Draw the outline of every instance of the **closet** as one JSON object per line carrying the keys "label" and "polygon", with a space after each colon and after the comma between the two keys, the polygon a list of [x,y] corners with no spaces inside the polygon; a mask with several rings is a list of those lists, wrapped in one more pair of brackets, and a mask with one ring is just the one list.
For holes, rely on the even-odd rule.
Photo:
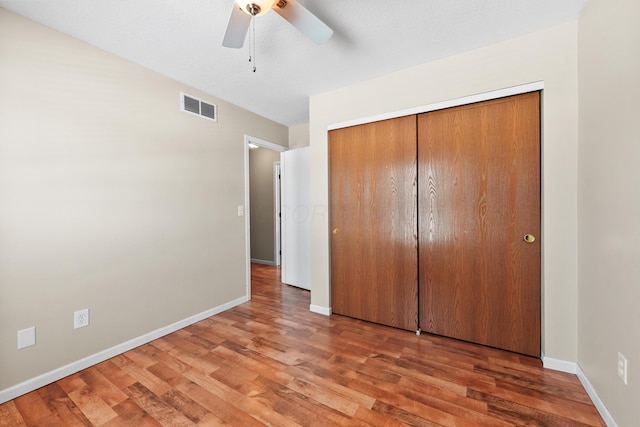
{"label": "closet", "polygon": [[540,357],[540,92],[525,94],[330,131],[329,148],[332,310],[336,313],[404,329],[423,331]]}
{"label": "closet", "polygon": [[330,193],[332,312],[404,329],[417,330],[418,324],[417,178],[416,135],[416,116],[410,116],[332,131],[330,135]]}

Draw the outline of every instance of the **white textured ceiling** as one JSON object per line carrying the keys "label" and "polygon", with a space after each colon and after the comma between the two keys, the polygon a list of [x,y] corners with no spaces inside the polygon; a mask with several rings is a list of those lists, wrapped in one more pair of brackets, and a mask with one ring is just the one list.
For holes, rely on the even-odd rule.
{"label": "white textured ceiling", "polygon": [[298,0],[334,30],[334,36],[324,45],[317,46],[273,11],[256,19],[256,73],[252,72],[248,59],[248,43],[240,50],[223,48],[221,44],[234,0],[54,0],[40,1],[22,0],[0,1],[0,6],[232,103],[287,126],[308,122],[308,100],[310,96],[415,65],[438,59],[576,19],[589,0]]}

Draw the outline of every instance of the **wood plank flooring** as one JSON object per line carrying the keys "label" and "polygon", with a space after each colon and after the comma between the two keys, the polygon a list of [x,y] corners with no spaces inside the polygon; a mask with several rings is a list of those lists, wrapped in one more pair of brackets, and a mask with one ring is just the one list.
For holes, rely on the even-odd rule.
{"label": "wood plank flooring", "polygon": [[577,426],[605,426],[576,376],[543,369],[539,360],[515,354],[440,337],[412,333],[335,315],[328,317],[309,312],[309,292],[281,284],[278,268],[253,264],[251,301],[130,351],[1,405],[0,426],[263,426]]}

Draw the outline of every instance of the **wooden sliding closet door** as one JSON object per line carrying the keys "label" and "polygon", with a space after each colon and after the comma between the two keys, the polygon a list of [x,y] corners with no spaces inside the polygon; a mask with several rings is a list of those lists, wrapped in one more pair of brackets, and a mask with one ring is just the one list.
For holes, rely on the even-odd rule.
{"label": "wooden sliding closet door", "polygon": [[540,132],[539,92],[421,114],[418,119],[420,306],[420,328],[425,331],[535,356],[540,356]]}
{"label": "wooden sliding closet door", "polygon": [[335,130],[329,133],[330,178],[331,276],[332,312],[408,330],[417,330],[418,289],[417,276],[417,189],[416,116],[410,116]]}

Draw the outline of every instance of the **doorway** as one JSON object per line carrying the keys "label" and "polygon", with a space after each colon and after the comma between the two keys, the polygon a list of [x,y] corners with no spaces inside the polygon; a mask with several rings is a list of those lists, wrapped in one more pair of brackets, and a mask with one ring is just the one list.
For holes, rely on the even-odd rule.
{"label": "doorway", "polygon": [[238,208],[238,214],[244,211],[245,221],[246,251],[246,291],[249,299],[251,295],[251,263],[262,264],[276,266],[280,264],[280,240],[281,228],[279,224],[280,196],[279,181],[279,167],[280,153],[286,151],[288,148],[254,137],[245,135],[244,150],[245,168],[245,195],[244,206]]}

